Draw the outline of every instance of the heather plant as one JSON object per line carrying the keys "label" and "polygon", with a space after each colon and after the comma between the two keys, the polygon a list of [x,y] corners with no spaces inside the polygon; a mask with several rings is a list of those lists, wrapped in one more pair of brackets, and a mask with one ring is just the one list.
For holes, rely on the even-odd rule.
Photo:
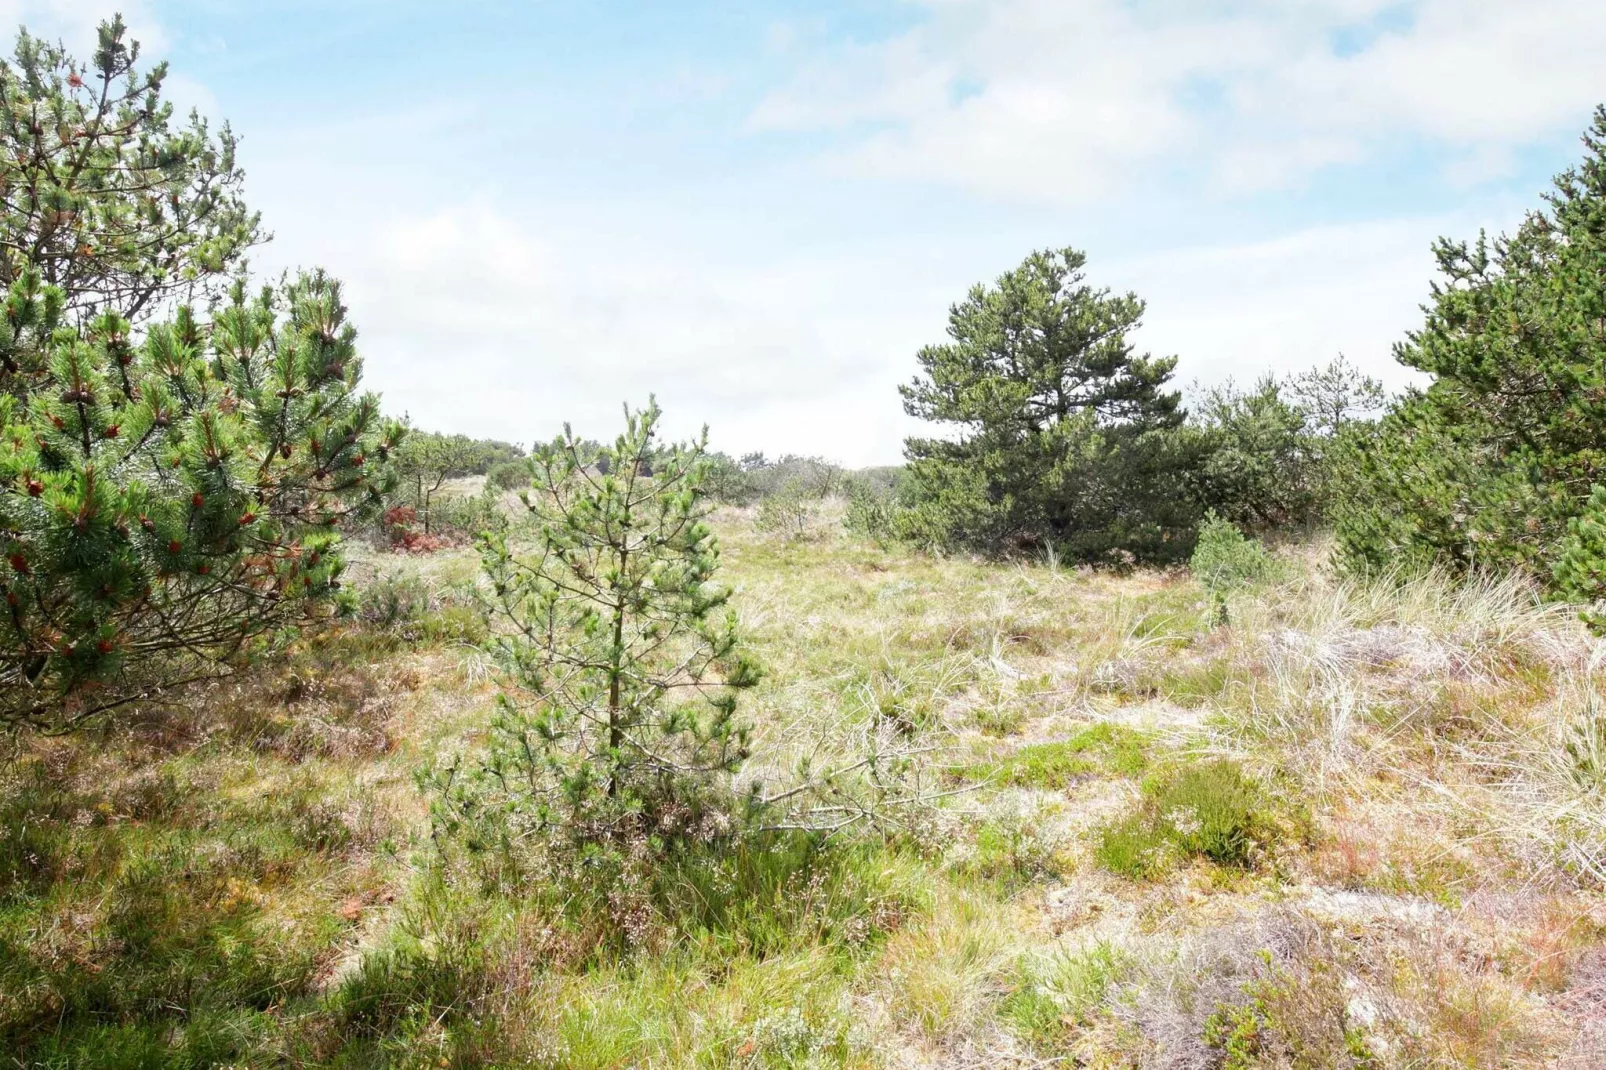
{"label": "heather plant", "polygon": [[1142,803],[1132,811],[1099,827],[1094,858],[1108,870],[1135,879],[1155,878],[1179,860],[1197,856],[1222,866],[1247,868],[1260,863],[1297,822],[1278,812],[1273,799],[1261,784],[1230,759],[1219,759],[1205,763],[1191,763],[1157,773],[1144,780]]}

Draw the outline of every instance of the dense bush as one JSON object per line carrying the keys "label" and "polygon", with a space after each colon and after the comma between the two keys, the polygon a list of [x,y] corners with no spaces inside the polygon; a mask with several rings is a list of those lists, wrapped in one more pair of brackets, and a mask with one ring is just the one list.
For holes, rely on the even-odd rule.
{"label": "dense bush", "polygon": [[760,494],[755,480],[741,463],[722,452],[710,452],[707,459],[708,463],[705,485],[709,497],[716,502],[738,506],[750,504]]}
{"label": "dense bush", "polygon": [[708,496],[716,501],[734,505],[748,505],[780,494],[802,500],[816,501],[837,494],[843,489],[845,473],[841,467],[818,457],[806,457],[789,454],[773,461],[761,453],[746,454],[738,460],[716,452],[708,454],[708,472],[705,484]]}
{"label": "dense bush", "polygon": [[754,523],[758,530],[778,535],[789,541],[803,540],[817,534],[819,499],[813,495],[800,482],[790,482],[763,496],[759,501]]}
{"label": "dense bush", "polygon": [[950,311],[948,344],[928,346],[918,354],[922,374],[901,390],[910,415],[958,428],[958,438],[911,438],[906,444],[908,510],[898,516],[899,533],[921,544],[998,551],[1047,545],[1076,560],[1174,559],[1187,554],[1198,513],[1184,482],[1192,463],[1187,441],[1174,433],[1183,420],[1179,395],[1167,389],[1176,360],[1136,355],[1126,336],[1139,325],[1144,305],[1135,295],[1115,296],[1084,283],[1084,254],[1069,250],[1034,253],[990,287],[978,286]]}
{"label": "dense bush", "polygon": [[843,519],[844,526],[849,533],[884,544],[896,538],[895,524],[899,509],[894,489],[872,477],[868,478],[856,474],[847,481],[847,505]]}
{"label": "dense bush", "polygon": [[1336,467],[1347,443],[1367,432],[1366,416],[1383,405],[1382,385],[1340,357],[1324,366],[1279,380],[1267,375],[1246,392],[1229,383],[1203,392],[1183,434],[1193,437],[1197,467],[1190,476],[1198,502],[1235,524],[1252,531],[1307,529],[1325,520]]}
{"label": "dense bush", "polygon": [[1596,485],[1580,514],[1570,518],[1567,537],[1563,543],[1554,572],[1558,592],[1563,596],[1579,602],[1595,603],[1584,614],[1584,618],[1597,632],[1606,632],[1606,614],[1598,604],[1606,595],[1606,488]]}
{"label": "dense bush", "polygon": [[312,614],[338,585],[337,524],[381,501],[399,428],[382,425],[377,398],[355,393],[362,367],[336,282],[319,273],[249,298],[241,284],[209,325],[183,311],[134,340],[128,321],[110,312],[81,332],[60,326],[63,296],[29,271],[11,287],[0,343],[0,528],[8,566],[2,585],[7,608],[0,651],[0,719],[54,723],[76,720],[184,679],[216,671],[218,665]]}
{"label": "dense bush", "polygon": [[1282,386],[1268,375],[1247,392],[1234,389],[1230,383],[1207,392],[1196,410],[1194,427],[1201,438],[1200,465],[1196,476],[1201,501],[1232,522],[1257,530],[1308,525],[1319,515],[1319,460],[1305,412],[1286,398]]}
{"label": "dense bush", "polygon": [[1339,489],[1336,523],[1342,557],[1353,567],[1372,570],[1440,563],[1463,569],[1514,569],[1563,586],[1575,597],[1592,597],[1591,531],[1580,524],[1595,485],[1606,482],[1606,338],[1599,329],[1606,314],[1606,112],[1596,111],[1581,165],[1558,176],[1542,210],[1530,214],[1513,235],[1467,243],[1443,239],[1434,247],[1440,271],[1423,326],[1395,348],[1398,361],[1432,377],[1431,385],[1409,394],[1389,412],[1375,433],[1352,441]]}
{"label": "dense bush", "polygon": [[499,461],[486,472],[486,486],[491,489],[502,491],[515,491],[527,488],[531,484],[532,473],[528,461],[523,459]]}
{"label": "dense bush", "polygon": [[[410,430],[397,457],[397,468],[400,479],[391,505],[407,505],[414,509],[424,535],[436,535],[438,503],[446,486],[453,479],[488,473],[493,469],[519,466],[522,453],[517,447],[492,440],[477,440],[461,434],[451,435],[415,430]],[[524,482],[515,486],[528,485],[527,466]]]}

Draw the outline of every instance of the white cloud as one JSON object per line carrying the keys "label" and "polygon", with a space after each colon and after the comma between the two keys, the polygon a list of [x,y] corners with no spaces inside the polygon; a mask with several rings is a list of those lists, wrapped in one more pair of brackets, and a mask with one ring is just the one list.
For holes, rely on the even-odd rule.
{"label": "white cloud", "polygon": [[1606,98],[1606,76],[1599,59],[1606,47],[1606,7],[1590,0],[1427,0],[1416,5],[1415,20],[1408,31],[1382,34],[1372,46],[1345,58],[1310,48],[1298,63],[1271,68],[1258,112],[1304,114],[1315,123],[1354,130],[1385,128],[1425,134],[1460,144],[1519,143],[1560,123],[1575,122],[1581,111]]}
{"label": "white cloud", "polygon": [[[341,268],[367,360],[366,381],[423,426],[523,441],[549,436],[566,420],[586,435],[609,436],[618,428],[620,403],[658,394],[672,434],[686,436],[708,423],[716,448],[821,453],[852,464],[893,463],[916,424],[903,415],[895,386],[913,376],[917,348],[941,340],[947,306],[985,273],[977,263],[1013,264],[1016,251],[972,246],[930,256],[911,256],[907,245],[864,245],[848,255],[774,253],[756,265],[739,246],[722,250],[610,233],[598,220],[578,220],[570,227],[523,219],[504,206],[481,202],[343,231]],[[1390,347],[1416,322],[1432,271],[1429,243],[1436,234],[1475,231],[1473,220],[1448,217],[1313,228],[1272,240],[1192,248],[1093,263],[1092,281],[1146,297],[1150,308],[1137,342],[1158,355],[1179,355],[1178,383],[1290,373],[1343,353],[1397,387],[1410,377],[1391,360]]]}
{"label": "white cloud", "polygon": [[[837,164],[883,176],[934,178],[1001,195],[1065,202],[1093,200],[1131,182],[1151,160],[1209,175],[1228,191],[1244,193],[1287,185],[1328,164],[1359,159],[1391,137],[1416,137],[1490,161],[1508,149],[1581,125],[1592,105],[1606,98],[1606,6],[1592,0],[1414,0],[1402,22],[1382,0],[1290,4],[1279,0],[1207,5],[1175,0],[925,0],[930,19],[890,41],[825,49],[792,83],[761,101],[749,121],[758,130],[837,129],[852,134],[851,148],[831,154]],[[1341,52],[1333,42],[1343,32],[1358,44]]]}
{"label": "white cloud", "polygon": [[1434,267],[1430,246],[1436,235],[1477,229],[1464,218],[1400,220],[1313,228],[1263,242],[1175,250],[1113,262],[1104,276],[1114,285],[1135,290],[1148,301],[1148,314],[1137,341],[1158,355],[1179,355],[1178,380],[1218,383],[1230,378],[1245,384],[1268,372],[1280,376],[1330,360],[1341,352],[1364,370],[1396,388],[1415,381],[1414,373],[1392,360],[1392,345],[1421,320],[1420,306],[1427,298]]}
{"label": "white cloud", "polygon": [[[121,13],[130,30],[130,37],[140,42],[142,61],[148,63],[160,58],[168,44],[168,37],[143,0],[0,0],[0,27],[5,27],[8,35],[13,27],[26,26],[32,35],[49,40],[60,40],[77,57],[87,62],[96,46],[96,28],[100,22]],[[11,41],[8,36],[4,46],[8,54]]]}
{"label": "white cloud", "polygon": [[[257,257],[267,269],[323,262],[345,279],[372,386],[423,426],[529,442],[569,420],[585,435],[612,435],[621,403],[658,393],[672,434],[691,434],[706,421],[719,449],[819,453],[853,464],[894,462],[912,425],[895,390],[914,373],[916,349],[941,339],[949,302],[1068,230],[1076,212],[914,211],[865,227],[864,185],[844,184],[792,212],[812,174],[749,188],[739,167],[705,202],[663,190],[655,179],[605,191],[511,188],[542,161],[456,149],[465,128],[503,113],[445,75],[416,107],[383,100],[338,101],[320,123],[301,118],[243,130],[252,199],[279,238]],[[1565,0],[1531,0],[1527,25],[1488,0],[1420,0],[1414,21],[1345,58],[1332,54],[1329,33],[1375,17],[1384,0],[1249,0],[1208,6],[1186,0],[926,0],[932,19],[896,40],[821,50],[814,27],[793,27],[770,41],[777,62],[800,62],[796,81],[751,110],[750,129],[838,131],[837,165],[903,182],[935,179],[1010,197],[1093,204],[1165,167],[1240,193],[1282,187],[1332,163],[1364,160],[1383,139],[1404,133],[1450,143],[1458,180],[1477,181],[1510,166],[1513,150],[1550,126],[1575,126],[1603,69],[1578,57],[1606,52],[1595,7]],[[1372,373],[1403,382],[1388,349],[1417,320],[1431,270],[1428,243],[1436,233],[1465,234],[1512,218],[1409,219],[1340,226],[1300,226],[1273,240],[1234,240],[1137,256],[1095,248],[1092,281],[1135,290],[1150,303],[1140,345],[1180,356],[1179,381],[1295,371],[1342,351]],[[110,5],[58,4],[29,23],[74,43]],[[653,85],[695,99],[724,92],[724,76],[687,71]],[[205,86],[176,82],[172,92],[209,107]],[[0,0],[0,19],[45,8]]]}
{"label": "white cloud", "polygon": [[890,266],[884,262],[852,265],[779,257],[761,266],[709,259],[705,250],[668,247],[592,229],[544,228],[482,202],[344,233],[338,244],[351,251],[339,264],[367,360],[365,380],[385,394],[388,409],[408,412],[418,424],[521,441],[548,437],[566,420],[588,435],[610,435],[618,428],[620,404],[659,396],[671,432],[687,436],[708,422],[717,447],[826,453],[854,463],[896,457],[904,429],[894,384],[908,374],[923,303],[941,309],[917,283],[889,296],[877,276]]}

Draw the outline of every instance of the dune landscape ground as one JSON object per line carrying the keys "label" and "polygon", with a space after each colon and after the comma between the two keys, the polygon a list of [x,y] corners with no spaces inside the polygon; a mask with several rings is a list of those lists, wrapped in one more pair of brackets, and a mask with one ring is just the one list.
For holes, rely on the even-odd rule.
{"label": "dune landscape ground", "polygon": [[419,771],[482,742],[497,688],[471,595],[478,559],[466,548],[429,555],[359,554],[360,612],[293,653],[136,723],[60,739],[23,738],[0,783],[0,1045],[17,1065],[796,1066],[1604,1066],[1606,1031],[1606,711],[1598,697],[1605,648],[1565,608],[1538,603],[1521,583],[1422,579],[1364,584],[1334,578],[1321,539],[1277,547],[1278,577],[1230,597],[1223,614],[1185,571],[1112,573],[911,553],[848,537],[829,506],[790,537],[757,530],[751,510],[721,508],[722,575],[766,680],[743,703],[756,735],[745,778],[782,778],[803,757],[845,754],[888,723],[905,736],[930,800],[876,829],[847,828],[822,844],[779,835],[649,898],[618,889],[628,942],[606,946],[543,898],[484,884],[434,848]]}

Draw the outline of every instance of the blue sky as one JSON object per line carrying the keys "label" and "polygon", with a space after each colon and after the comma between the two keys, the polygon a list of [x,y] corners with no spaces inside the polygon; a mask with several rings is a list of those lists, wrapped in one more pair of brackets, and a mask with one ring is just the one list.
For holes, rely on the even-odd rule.
{"label": "blue sky", "polygon": [[1431,276],[1430,239],[1510,226],[1578,152],[1577,136],[1606,92],[1606,6],[1597,0],[901,0],[897,2],[293,3],[0,0],[0,15],[85,49],[94,20],[121,7],[152,55],[171,60],[175,98],[230,121],[241,136],[250,196],[277,237],[255,257],[263,270],[320,263],[346,279],[372,385],[421,425],[530,442],[570,419],[586,434],[611,434],[621,402],[657,393],[677,434],[707,423],[716,447],[824,454],[853,464],[894,462],[911,426],[896,398],[920,344],[941,339],[948,304],[1040,247],[1074,245],[1089,252],[1091,279],[1149,300],[1142,345],[1178,357],[1182,383],[1298,370],[1340,352],[1394,384],[1405,382],[1388,349],[1415,322]]}

